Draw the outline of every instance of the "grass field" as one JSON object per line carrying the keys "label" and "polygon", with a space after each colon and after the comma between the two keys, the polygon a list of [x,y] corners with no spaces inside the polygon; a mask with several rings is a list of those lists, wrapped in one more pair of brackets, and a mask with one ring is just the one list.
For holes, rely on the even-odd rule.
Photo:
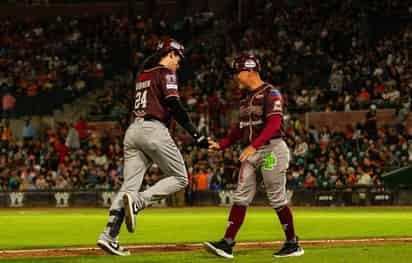
{"label": "grass field", "polygon": [[[77,209],[19,210],[2,209],[0,213],[0,227],[2,231],[0,238],[0,249],[52,248],[61,247],[95,246],[96,239],[106,223],[107,209]],[[412,237],[412,208],[295,208],[294,213],[297,232],[302,240],[363,238],[386,237]],[[221,238],[226,225],[228,208],[182,208],[178,209],[147,209],[137,217],[137,233],[131,234],[123,229],[120,240],[122,244],[194,243]],[[412,248],[409,244],[399,245],[390,244],[383,247],[374,245],[366,246],[324,248],[314,247],[306,248],[306,255],[298,261],[301,262],[358,262],[388,262],[396,256],[397,262],[411,262]],[[203,252],[174,252],[157,254],[147,253],[126,258],[102,257],[96,256],[37,259],[0,259],[1,262],[162,262],[222,262]],[[274,211],[269,208],[254,208],[249,209],[245,223],[238,237],[238,241],[274,241],[283,239],[283,234]],[[260,250],[241,250],[236,253],[237,258],[234,262],[272,262],[272,251]],[[281,260],[275,259],[280,262],[298,262],[296,259]]]}

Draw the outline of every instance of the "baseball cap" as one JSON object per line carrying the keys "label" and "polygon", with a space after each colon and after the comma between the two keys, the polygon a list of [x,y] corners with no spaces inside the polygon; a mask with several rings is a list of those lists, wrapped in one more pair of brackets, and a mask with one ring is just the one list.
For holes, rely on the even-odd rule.
{"label": "baseball cap", "polygon": [[232,73],[234,74],[238,73],[242,71],[254,71],[259,72],[260,70],[260,65],[258,60],[255,56],[251,55],[240,55],[235,58],[232,64]]}
{"label": "baseball cap", "polygon": [[158,52],[166,53],[172,51],[172,50],[178,53],[178,55],[182,58],[184,58],[184,46],[175,40],[176,39],[169,38],[169,39],[162,41],[159,42],[157,47],[156,50]]}

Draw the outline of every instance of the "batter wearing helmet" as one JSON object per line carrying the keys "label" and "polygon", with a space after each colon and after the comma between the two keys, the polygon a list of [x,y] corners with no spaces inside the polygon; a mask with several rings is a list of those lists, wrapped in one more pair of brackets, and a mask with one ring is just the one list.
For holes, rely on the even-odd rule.
{"label": "batter wearing helmet", "polygon": [[242,55],[235,59],[232,66],[235,80],[239,83],[239,87],[246,90],[245,95],[240,99],[240,124],[230,132],[228,136],[219,142],[209,141],[209,148],[219,150],[226,148],[239,139],[241,145],[246,146],[239,158],[241,162],[238,185],[233,197],[234,203],[230,212],[227,229],[223,239],[216,242],[204,242],[205,250],[222,257],[233,258],[232,250],[235,238],[244,220],[247,208],[252,201],[256,191],[256,171],[260,170],[262,175],[270,205],[275,209],[286,236],[286,241],[281,249],[272,256],[277,257],[300,256],[304,254],[304,250],[299,245],[298,238],[295,234],[292,214],[288,204],[286,192],[286,171],[289,165],[289,151],[288,147],[282,138],[284,134],[282,125],[283,117],[283,101],[279,88],[262,81],[259,74],[260,67],[258,61],[254,56]]}
{"label": "batter wearing helmet", "polygon": [[[176,74],[180,61],[184,56],[184,49],[182,45],[173,39],[169,39],[160,43],[155,53],[148,61],[145,68],[136,78],[136,87],[134,111],[136,118],[126,131],[124,139],[124,181],[109,210],[109,220],[104,230],[99,237],[97,244],[106,251],[115,255],[126,256],[131,253],[119,245],[118,238],[121,226],[124,220],[129,232],[134,232],[136,225],[135,215],[143,209],[158,200],[185,188],[188,183],[187,173],[183,158],[167,128],[172,116],[184,128],[191,134],[196,144],[202,148],[208,148],[208,141],[206,137],[201,136],[191,121],[179,98],[178,85]],[[168,176],[143,192],[139,192],[145,173],[153,163],[157,164],[164,174]]]}

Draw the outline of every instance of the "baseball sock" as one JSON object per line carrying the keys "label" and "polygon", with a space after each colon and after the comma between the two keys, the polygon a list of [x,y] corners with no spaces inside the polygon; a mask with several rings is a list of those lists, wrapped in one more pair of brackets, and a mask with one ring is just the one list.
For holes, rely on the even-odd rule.
{"label": "baseball sock", "polygon": [[123,208],[120,210],[110,210],[109,213],[109,221],[106,226],[106,232],[111,238],[116,239],[119,234],[121,226],[123,222],[124,216],[124,210]]}
{"label": "baseball sock", "polygon": [[242,224],[244,220],[246,211],[246,207],[234,204],[231,209],[228,221],[228,225],[224,238],[230,245],[233,244],[234,239]]}
{"label": "baseball sock", "polygon": [[275,209],[283,229],[284,230],[287,241],[291,241],[294,242],[296,241],[296,237],[293,222],[293,217],[290,208],[287,206],[283,206]]}

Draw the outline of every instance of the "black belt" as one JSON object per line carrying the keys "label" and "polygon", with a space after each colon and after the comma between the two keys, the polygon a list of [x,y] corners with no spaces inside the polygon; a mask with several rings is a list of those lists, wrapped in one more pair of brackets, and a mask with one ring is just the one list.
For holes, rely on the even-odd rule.
{"label": "black belt", "polygon": [[277,137],[271,138],[271,139],[267,141],[264,145],[269,145],[270,144],[275,140],[281,139],[284,137],[279,136]]}
{"label": "black belt", "polygon": [[[264,146],[268,145],[274,141],[274,140],[283,139],[283,137],[279,136],[280,137],[276,137],[269,139],[265,144],[261,145]],[[250,145],[250,143],[246,144],[242,143],[240,143],[240,145],[243,149],[244,148]]]}
{"label": "black belt", "polygon": [[158,121],[158,119],[151,117],[144,117],[143,119],[146,121]]}
{"label": "black belt", "polygon": [[151,115],[150,115],[146,115],[142,118],[146,121],[158,121],[163,122],[156,117]]}

